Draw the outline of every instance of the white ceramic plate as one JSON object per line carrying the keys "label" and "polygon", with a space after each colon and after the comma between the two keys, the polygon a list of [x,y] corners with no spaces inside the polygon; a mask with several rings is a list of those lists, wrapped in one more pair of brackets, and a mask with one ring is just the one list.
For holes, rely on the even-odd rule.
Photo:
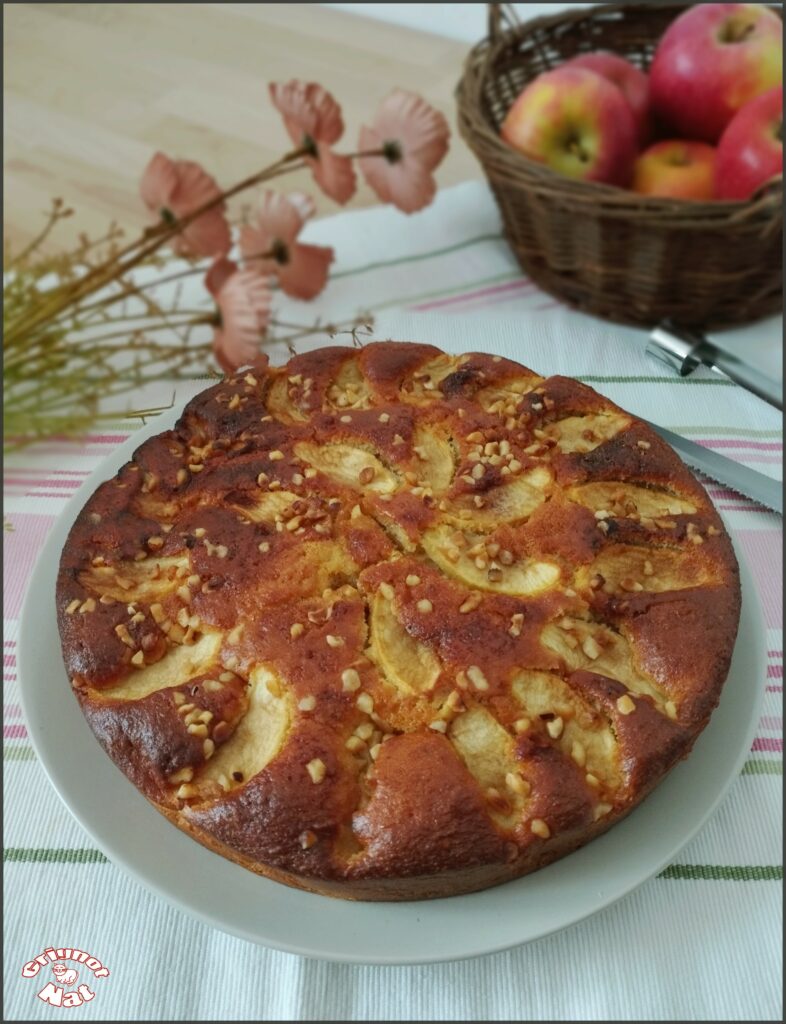
{"label": "white ceramic plate", "polygon": [[22,704],[33,746],[61,799],[109,859],[166,900],[208,924],[248,940],[290,952],[334,961],[394,964],[444,961],[491,953],[542,937],[579,921],[624,896],[666,866],[701,827],[722,800],[746,758],[758,719],[765,672],[765,633],[752,580],[739,552],[743,592],[742,617],[731,670],[719,706],[688,760],[677,766],[655,792],[628,818],[588,846],[531,875],[481,893],[423,902],[401,903],[356,903],[305,893],[255,875],[203,848],[160,815],[109,760],[91,733],[72,694],[62,662],[55,613],[55,582],[61,549],[77,513],[98,484],[113,475],[145,438],[173,426],[178,414],[174,409],[135,434],[106,460],[74,496],[48,538],[34,571],[23,612],[18,651]]}

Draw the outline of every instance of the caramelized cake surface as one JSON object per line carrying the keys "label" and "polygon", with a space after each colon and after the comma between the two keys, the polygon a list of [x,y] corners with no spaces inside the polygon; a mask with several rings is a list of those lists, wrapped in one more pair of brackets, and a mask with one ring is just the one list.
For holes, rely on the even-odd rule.
{"label": "caramelized cake surface", "polygon": [[293,357],[286,367],[228,378],[190,401],[175,429],[147,440],[113,479],[100,486],[79,515],[63,551],[56,595],[65,664],[85,716],[109,756],[162,812],[205,845],[261,874],[315,891],[359,899],[414,899],[471,891],[517,877],[575,849],[619,820],[688,752],[718,701],[735,641],[740,605],[738,571],[730,541],[705,492],[668,446],[646,426],[591,389],[569,378],[541,376],[512,361],[483,354],[448,356],[430,345],[384,342],[357,349],[335,347]]}

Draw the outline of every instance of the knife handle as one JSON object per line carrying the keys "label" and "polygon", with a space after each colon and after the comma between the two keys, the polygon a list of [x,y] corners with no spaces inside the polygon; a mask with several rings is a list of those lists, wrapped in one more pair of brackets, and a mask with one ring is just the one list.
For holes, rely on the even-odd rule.
{"label": "knife handle", "polygon": [[647,353],[665,363],[684,377],[689,375],[700,365],[707,365],[713,372],[732,380],[781,411],[783,410],[783,396],[782,387],[736,357],[719,349],[702,335],[676,326],[668,321],[652,330],[646,349]]}
{"label": "knife handle", "polygon": [[745,364],[733,356],[716,349],[715,353],[714,364],[717,369],[735,382],[758,396],[781,411],[783,410],[783,395],[782,386],[771,380],[754,368]]}

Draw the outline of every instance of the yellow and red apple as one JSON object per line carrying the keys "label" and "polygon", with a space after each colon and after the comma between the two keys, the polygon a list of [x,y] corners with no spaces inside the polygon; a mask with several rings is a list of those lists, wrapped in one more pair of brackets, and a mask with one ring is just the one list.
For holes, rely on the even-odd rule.
{"label": "yellow and red apple", "polygon": [[705,143],[680,140],[666,140],[654,144],[642,153],[635,163],[632,187],[634,191],[644,195],[679,199],[710,200],[714,197],[716,149]]}
{"label": "yellow and red apple", "polygon": [[501,128],[502,137],[512,146],[528,157],[547,165],[555,171],[576,179],[626,186],[630,183],[636,151],[637,126],[628,103],[619,89],[605,78],[585,68],[563,66],[540,75],[527,86],[510,109]]}
{"label": "yellow and red apple", "polygon": [[601,75],[619,88],[625,97],[632,111],[638,130],[637,134],[639,146],[645,146],[651,135],[651,121],[649,111],[649,84],[647,75],[640,69],[624,58],[616,54],[604,51],[596,51],[577,56],[564,63],[561,67],[582,67]]}
{"label": "yellow and red apple", "polygon": [[775,88],[750,101],[736,114],[725,130],[718,145],[716,167],[716,195],[718,199],[743,200],[748,198],[767,181],[781,174],[783,169],[783,96],[781,88]]}
{"label": "yellow and red apple", "polygon": [[649,77],[651,103],[655,115],[677,135],[712,143],[716,142],[735,113],[752,98],[782,83],[782,23],[777,14],[761,5],[744,3],[710,3],[695,5],[677,18],[668,28],[657,47]]}

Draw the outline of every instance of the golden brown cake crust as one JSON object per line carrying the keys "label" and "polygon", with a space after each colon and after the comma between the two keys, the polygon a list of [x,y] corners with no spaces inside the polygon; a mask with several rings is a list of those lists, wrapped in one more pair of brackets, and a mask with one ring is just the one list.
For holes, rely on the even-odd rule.
{"label": "golden brown cake crust", "polygon": [[190,401],[175,429],[147,440],[114,478],[101,485],[78,516],[63,551],[56,593],[64,661],[83,712],[106,752],[163,814],[203,844],[263,875],[311,890],[354,899],[414,899],[472,891],[520,876],[582,845],[626,815],[689,750],[716,705],[730,663],[740,612],[739,572],[729,539],[703,488],[657,434],[593,390],[567,377],[544,378],[510,360],[479,353],[453,357],[423,344],[385,342],[358,349],[333,347],[294,357],[285,367],[228,378]]}

